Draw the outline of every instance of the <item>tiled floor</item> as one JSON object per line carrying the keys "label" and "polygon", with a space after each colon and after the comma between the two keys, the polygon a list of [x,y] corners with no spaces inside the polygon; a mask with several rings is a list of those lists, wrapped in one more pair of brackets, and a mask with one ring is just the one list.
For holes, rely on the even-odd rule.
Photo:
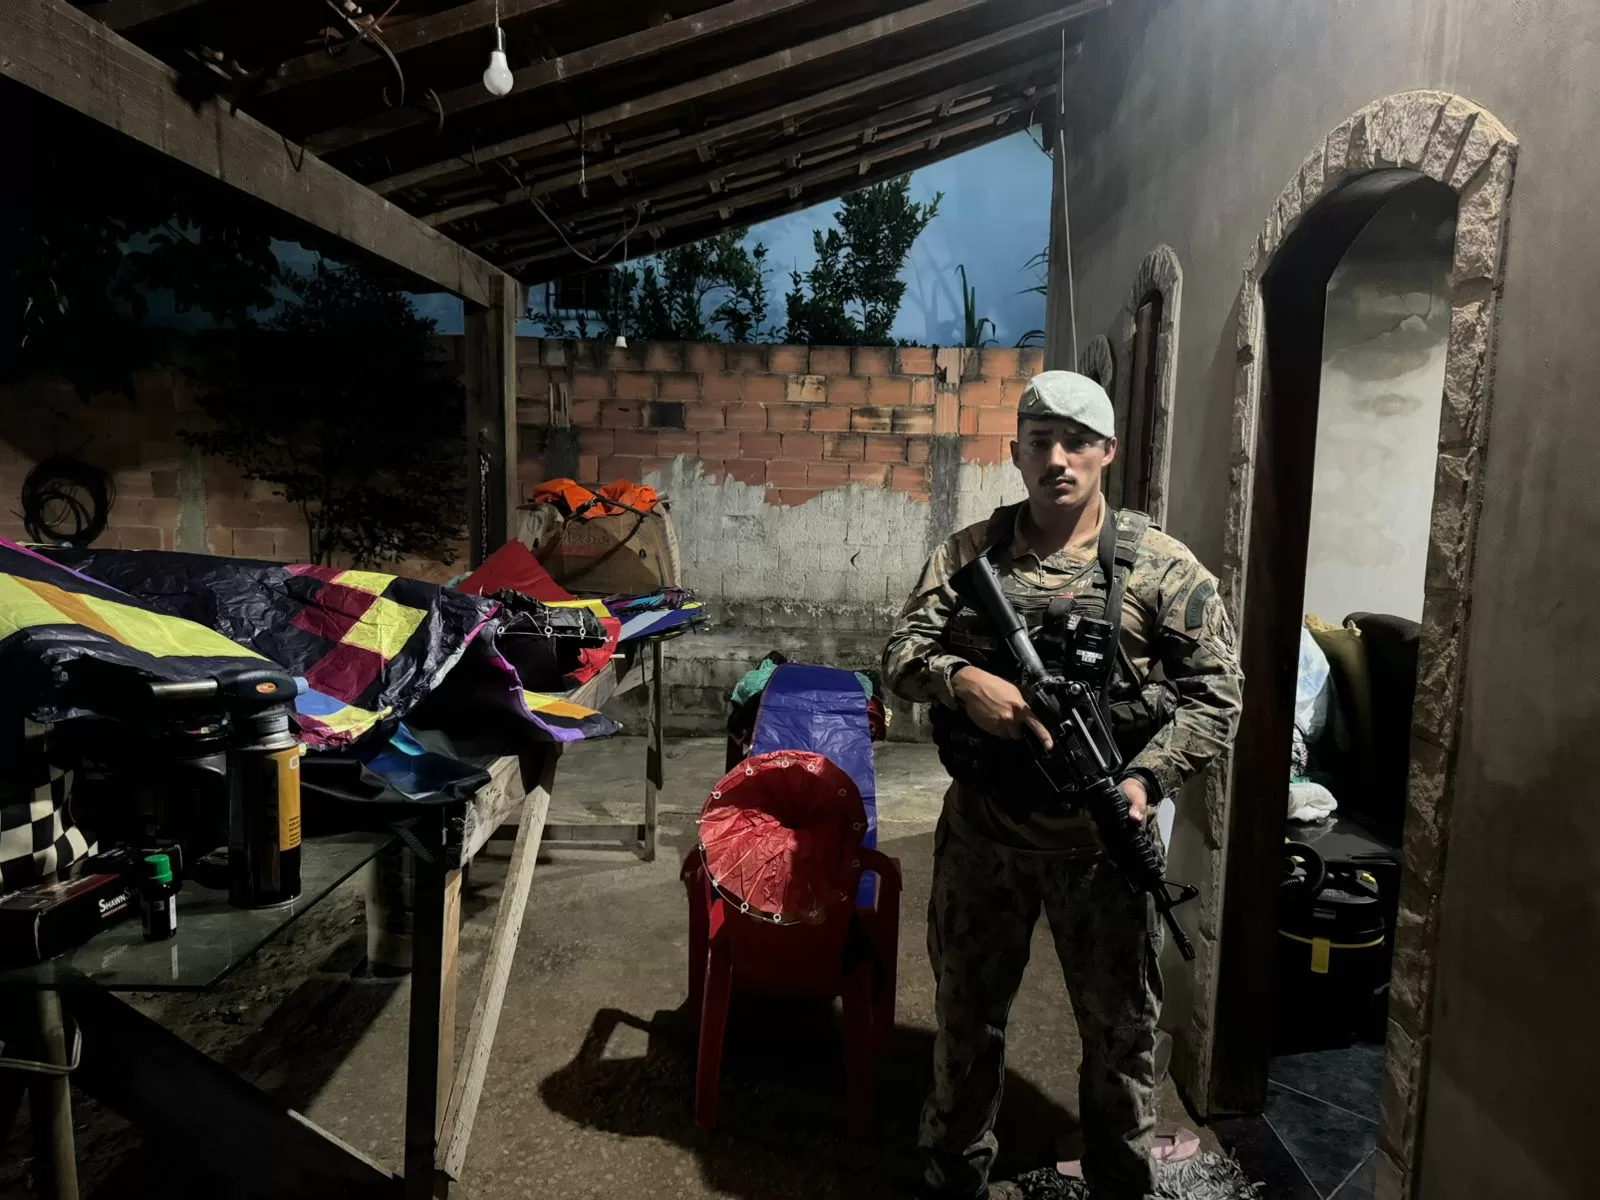
{"label": "tiled floor", "polygon": [[1372,1200],[1377,1127],[1384,1069],[1384,1047],[1360,1045],[1342,1049],[1275,1057],[1269,1069],[1269,1092],[1264,1115],[1217,1122],[1217,1135],[1249,1171],[1264,1183],[1272,1200]]}

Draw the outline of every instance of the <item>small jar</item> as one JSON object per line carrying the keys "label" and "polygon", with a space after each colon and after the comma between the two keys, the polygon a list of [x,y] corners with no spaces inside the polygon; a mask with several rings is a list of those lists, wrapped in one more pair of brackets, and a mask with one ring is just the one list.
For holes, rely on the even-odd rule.
{"label": "small jar", "polygon": [[140,899],[144,939],[152,942],[170,939],[175,936],[177,928],[176,898],[180,887],[174,883],[169,857],[163,853],[145,857],[146,875],[141,884]]}

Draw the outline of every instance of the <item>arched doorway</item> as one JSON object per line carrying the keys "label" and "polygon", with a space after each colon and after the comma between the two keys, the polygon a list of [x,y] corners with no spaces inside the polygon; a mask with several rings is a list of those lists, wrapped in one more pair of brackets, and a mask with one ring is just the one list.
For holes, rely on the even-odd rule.
{"label": "arched doorway", "polygon": [[1141,263],[1127,297],[1112,326],[1112,336],[1096,335],[1081,351],[1076,370],[1100,382],[1112,399],[1122,444],[1106,482],[1111,503],[1145,512],[1159,525],[1165,524],[1169,473],[1171,417],[1175,393],[1182,274],[1176,253],[1164,244],[1156,246]]}
{"label": "arched doorway", "polygon": [[1277,906],[1283,859],[1283,797],[1292,725],[1316,438],[1322,320],[1328,280],[1361,229],[1401,188],[1445,187],[1455,194],[1457,213],[1446,354],[1405,811],[1402,873],[1388,1020],[1386,1077],[1378,1135],[1377,1195],[1384,1200],[1411,1194],[1432,1024],[1434,961],[1456,756],[1462,648],[1470,636],[1472,566],[1479,497],[1493,391],[1494,334],[1504,265],[1506,218],[1518,144],[1501,123],[1470,100],[1437,91],[1417,91],[1378,100],[1339,126],[1307,158],[1276,204],[1247,260],[1239,306],[1230,491],[1221,586],[1238,627],[1247,681],[1246,707],[1238,743],[1207,781],[1207,823],[1216,841],[1200,919],[1202,938],[1215,937],[1215,951],[1197,973],[1195,1011],[1186,1036],[1184,1080],[1192,1097],[1210,1114],[1258,1111],[1265,1096]]}

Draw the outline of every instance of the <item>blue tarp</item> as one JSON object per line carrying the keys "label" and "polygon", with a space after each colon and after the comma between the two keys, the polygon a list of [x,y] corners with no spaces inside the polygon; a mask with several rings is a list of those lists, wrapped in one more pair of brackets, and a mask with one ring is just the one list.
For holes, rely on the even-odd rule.
{"label": "blue tarp", "polygon": [[[804,664],[786,664],[776,667],[764,693],[755,728],[752,756],[779,750],[799,750],[820,753],[848,774],[859,790],[868,820],[863,846],[875,849],[877,828],[875,769],[868,717],[868,697],[859,678],[850,671]],[[876,894],[876,875],[864,874],[857,904],[870,905]]]}

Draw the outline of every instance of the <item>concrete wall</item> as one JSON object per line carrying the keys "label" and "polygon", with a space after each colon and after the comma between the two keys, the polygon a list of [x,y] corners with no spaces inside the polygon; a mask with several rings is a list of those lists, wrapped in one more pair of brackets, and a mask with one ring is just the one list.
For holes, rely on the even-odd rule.
{"label": "concrete wall", "polygon": [[1336,624],[1355,610],[1395,614],[1416,621],[1421,620],[1446,352],[1451,326],[1450,277],[1455,225],[1454,196],[1432,191],[1399,195],[1380,211],[1355,240],[1328,285],[1304,610]]}
{"label": "concrete wall", "polygon": [[[593,342],[523,339],[519,343],[520,474],[525,494],[543,479],[568,475],[586,483],[627,478],[650,484],[668,498],[682,549],[684,583],[713,604],[715,630],[670,643],[668,731],[677,735],[718,733],[725,725],[727,692],[768,651],[854,669],[876,669],[889,628],[931,550],[949,533],[1023,493],[1009,454],[1020,390],[1042,361],[1042,351],[639,343],[622,350]],[[926,733],[917,713],[895,706],[890,736],[921,739]],[[624,699],[617,715],[635,715]]]}
{"label": "concrete wall", "polygon": [[[1270,208],[1307,155],[1339,122],[1377,98],[1412,88],[1439,87],[1482,103],[1515,132],[1521,145],[1514,198],[1473,606],[1430,1062],[1421,1139],[1422,1200],[1579,1197],[1593,1184],[1582,1120],[1596,1056],[1566,1015],[1588,1012],[1600,987],[1600,828],[1575,796],[1600,770],[1600,747],[1591,731],[1600,715],[1600,639],[1594,635],[1591,598],[1600,586],[1600,495],[1592,484],[1600,431],[1591,414],[1600,350],[1590,327],[1600,231],[1592,216],[1600,175],[1589,114],[1600,109],[1600,8],[1585,0],[1554,0],[1538,6],[1504,0],[1158,0],[1119,4],[1088,32],[1096,49],[1073,69],[1071,198],[1081,335],[1107,328],[1147,248],[1163,240],[1177,250],[1186,280],[1168,526],[1212,563],[1220,558],[1227,491],[1238,291],[1244,259]],[[1057,302],[1053,357],[1062,361],[1064,304]],[[1191,825],[1174,838],[1204,836]]]}

